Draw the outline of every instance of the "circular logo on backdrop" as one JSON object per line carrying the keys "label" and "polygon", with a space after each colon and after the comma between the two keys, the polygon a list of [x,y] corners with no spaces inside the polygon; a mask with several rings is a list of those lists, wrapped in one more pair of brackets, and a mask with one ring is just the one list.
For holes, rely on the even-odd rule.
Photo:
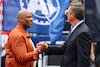
{"label": "circular logo on backdrop", "polygon": [[20,3],[21,9],[26,9],[30,11],[33,15],[33,23],[40,25],[50,25],[50,24],[57,16],[60,10],[60,6],[58,0],[20,0]]}

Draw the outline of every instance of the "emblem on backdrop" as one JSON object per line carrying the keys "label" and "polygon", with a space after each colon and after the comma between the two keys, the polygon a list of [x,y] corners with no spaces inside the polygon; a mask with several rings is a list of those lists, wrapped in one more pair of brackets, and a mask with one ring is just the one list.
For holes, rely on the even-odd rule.
{"label": "emblem on backdrop", "polygon": [[26,9],[30,11],[33,15],[34,19],[33,17],[33,23],[40,25],[50,25],[51,22],[56,18],[59,13],[60,9],[59,1],[57,0],[20,0],[20,5],[21,9]]}

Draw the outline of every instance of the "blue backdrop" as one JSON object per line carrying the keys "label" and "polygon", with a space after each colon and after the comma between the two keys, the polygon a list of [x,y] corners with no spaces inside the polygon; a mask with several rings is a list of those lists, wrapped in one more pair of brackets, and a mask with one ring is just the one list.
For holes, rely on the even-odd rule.
{"label": "blue backdrop", "polygon": [[10,31],[15,28],[18,22],[17,21],[17,15],[18,11],[22,10],[20,9],[25,9],[30,11],[31,12],[33,16],[33,20],[32,27],[31,27],[28,29],[27,30],[28,32],[33,33],[46,34],[50,34],[50,39],[52,42],[53,43],[61,36],[63,29],[65,21],[65,18],[64,11],[68,8],[69,4],[69,0],[4,0],[4,6],[3,17],[4,15],[3,24],[3,31]]}

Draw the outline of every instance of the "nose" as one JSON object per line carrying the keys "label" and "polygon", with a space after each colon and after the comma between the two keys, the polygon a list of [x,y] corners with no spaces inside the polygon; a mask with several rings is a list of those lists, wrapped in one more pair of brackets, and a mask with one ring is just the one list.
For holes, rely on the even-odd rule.
{"label": "nose", "polygon": [[33,22],[33,18],[30,18],[31,22]]}

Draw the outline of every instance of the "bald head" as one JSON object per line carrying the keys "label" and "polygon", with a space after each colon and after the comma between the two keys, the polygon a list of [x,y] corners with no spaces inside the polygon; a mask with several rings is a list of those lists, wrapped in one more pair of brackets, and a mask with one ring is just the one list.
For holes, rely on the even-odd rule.
{"label": "bald head", "polygon": [[31,13],[30,11],[26,10],[20,10],[17,15],[17,19],[20,18],[22,18],[24,14]]}
{"label": "bald head", "polygon": [[27,28],[31,27],[33,19],[33,17],[30,11],[26,10],[20,10],[17,15],[18,23],[20,26],[26,30]]}

